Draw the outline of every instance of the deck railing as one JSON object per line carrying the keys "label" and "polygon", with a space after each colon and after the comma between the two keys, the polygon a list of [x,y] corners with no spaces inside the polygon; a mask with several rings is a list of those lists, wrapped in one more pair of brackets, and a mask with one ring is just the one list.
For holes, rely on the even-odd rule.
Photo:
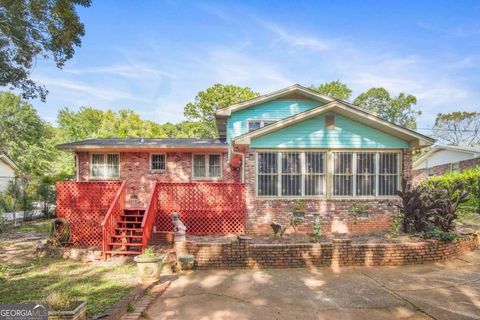
{"label": "deck railing", "polygon": [[105,256],[105,252],[109,250],[109,243],[113,234],[115,228],[119,220],[119,216],[123,213],[125,207],[126,199],[126,182],[124,181],[121,185],[101,225],[103,237],[102,242],[102,251]]}
{"label": "deck railing", "polygon": [[86,182],[64,181],[59,181],[56,185],[56,212],[58,217],[66,218],[70,226],[71,241],[73,246],[88,247],[102,247],[102,229],[101,224],[119,190],[121,183],[120,181],[94,181]]}
{"label": "deck railing", "polygon": [[147,246],[152,233],[153,226],[155,222],[158,209],[158,184],[155,182],[152,187],[152,190],[148,201],[146,210],[143,217],[141,227],[143,232],[142,239],[142,249],[145,249]]}

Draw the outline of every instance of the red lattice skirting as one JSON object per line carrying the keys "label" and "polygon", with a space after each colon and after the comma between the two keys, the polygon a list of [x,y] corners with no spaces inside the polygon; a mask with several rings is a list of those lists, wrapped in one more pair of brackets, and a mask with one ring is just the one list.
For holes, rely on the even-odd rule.
{"label": "red lattice skirting", "polygon": [[81,182],[63,181],[56,184],[57,195],[56,200],[56,208],[57,216],[66,218],[69,223],[71,232],[71,240],[73,245],[85,247],[92,246],[101,246],[102,242],[102,231],[101,224],[122,182]]}
{"label": "red lattice skirting", "polygon": [[157,183],[158,187],[158,212],[156,222],[157,231],[173,231],[173,226],[170,215],[174,212],[178,212],[181,220],[186,224],[188,234],[239,234],[245,232],[246,206],[243,184],[225,183]]}

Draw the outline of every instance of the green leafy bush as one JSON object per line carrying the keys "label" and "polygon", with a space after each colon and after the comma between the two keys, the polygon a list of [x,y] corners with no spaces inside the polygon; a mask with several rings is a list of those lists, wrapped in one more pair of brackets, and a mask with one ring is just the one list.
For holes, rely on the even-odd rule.
{"label": "green leafy bush", "polygon": [[447,241],[452,241],[458,239],[459,237],[457,233],[449,231],[443,231],[437,228],[433,228],[433,229],[422,233],[422,237],[426,239],[437,239]]}
{"label": "green leafy bush", "polygon": [[460,183],[464,186],[464,188],[469,194],[468,200],[469,200],[466,204],[470,207],[475,208],[476,212],[480,214],[480,199],[477,198],[479,194],[479,187],[480,167],[476,167],[457,172],[450,172],[440,176],[429,177],[429,178],[421,182],[421,186],[427,188],[450,188],[454,185]]}

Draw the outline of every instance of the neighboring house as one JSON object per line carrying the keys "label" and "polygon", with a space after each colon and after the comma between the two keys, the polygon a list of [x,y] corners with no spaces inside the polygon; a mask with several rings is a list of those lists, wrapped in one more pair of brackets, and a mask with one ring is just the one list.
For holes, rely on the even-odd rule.
{"label": "neighboring house", "polygon": [[16,177],[16,171],[18,171],[18,168],[14,162],[2,151],[0,151],[0,192],[1,192],[5,191],[10,181],[14,180]]}
{"label": "neighboring house", "polygon": [[[127,200],[136,200],[142,207],[146,206],[152,182],[207,183],[244,183],[246,208],[245,231],[249,233],[271,233],[270,223],[279,222],[289,226],[291,208],[295,201],[303,200],[306,213],[300,231],[310,232],[315,214],[319,213],[324,223],[324,232],[341,231],[348,225],[355,232],[380,230],[390,227],[391,215],[398,210],[390,204],[396,199],[395,192],[399,189],[402,178],[411,179],[412,150],[433,144],[434,139],[382,119],[371,112],[346,102],[328,97],[299,85],[294,85],[287,88],[218,110],[215,116],[220,139],[95,139],[58,145],[59,149],[75,152],[77,160],[77,181],[118,180],[125,181],[127,186]],[[366,216],[356,223],[336,223],[348,221],[352,214],[351,205],[360,203],[367,205]],[[169,230],[170,225],[157,218],[156,230]],[[214,219],[205,211],[211,224],[228,222]],[[159,213],[163,202],[158,201]]]}
{"label": "neighboring house", "polygon": [[438,145],[433,147],[426,153],[413,163],[413,183],[417,184],[429,176],[435,176],[442,175],[447,172],[458,171],[468,168],[480,165],[480,146],[473,147],[463,146],[446,146]]}

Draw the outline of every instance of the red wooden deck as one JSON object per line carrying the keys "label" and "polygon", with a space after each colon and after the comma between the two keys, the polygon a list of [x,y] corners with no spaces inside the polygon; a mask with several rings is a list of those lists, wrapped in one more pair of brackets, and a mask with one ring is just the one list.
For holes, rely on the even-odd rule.
{"label": "red wooden deck", "polygon": [[[245,231],[245,197],[243,184],[225,183],[163,183],[157,182],[153,187],[141,226],[142,232],[141,248],[145,248],[152,232],[153,224],[158,231],[172,231],[171,214],[177,211],[187,228],[187,233],[194,234],[239,234]],[[57,182],[57,216],[66,218],[70,224],[73,246],[89,246],[102,247],[104,252],[110,250],[109,242],[115,231],[115,225],[120,223],[119,218],[125,208],[125,184],[121,182],[69,182]]]}

